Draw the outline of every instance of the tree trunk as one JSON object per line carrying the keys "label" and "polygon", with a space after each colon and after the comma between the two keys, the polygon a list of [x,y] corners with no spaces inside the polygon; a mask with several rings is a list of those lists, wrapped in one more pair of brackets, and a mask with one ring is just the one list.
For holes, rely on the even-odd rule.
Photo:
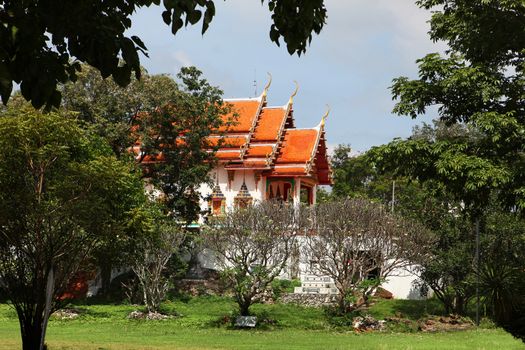
{"label": "tree trunk", "polygon": [[251,305],[251,300],[249,299],[245,299],[241,301],[239,301],[240,316],[249,316],[250,314],[249,309]]}
{"label": "tree trunk", "polygon": [[465,302],[464,297],[460,295],[456,295],[455,301],[455,305],[454,312],[459,315],[464,315],[465,313]]}
{"label": "tree trunk", "polygon": [[106,296],[108,294],[111,281],[111,276],[112,266],[109,264],[102,264],[100,267],[101,284],[101,288],[99,294]]}
{"label": "tree trunk", "polygon": [[[39,350],[44,330],[43,327],[43,315],[36,313],[35,317],[26,317],[26,315],[18,315],[20,324],[22,343],[22,350]],[[36,307],[37,311],[41,308]],[[44,345],[44,349],[46,348]]]}

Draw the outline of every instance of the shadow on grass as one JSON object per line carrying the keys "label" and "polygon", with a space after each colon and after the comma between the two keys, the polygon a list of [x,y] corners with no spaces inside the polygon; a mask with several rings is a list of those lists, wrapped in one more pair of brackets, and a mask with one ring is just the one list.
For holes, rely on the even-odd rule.
{"label": "shadow on grass", "polygon": [[378,319],[390,318],[391,317],[404,318],[415,321],[429,315],[444,315],[444,309],[440,302],[434,299],[422,300],[397,300],[399,299],[390,300],[378,299],[371,307],[368,312]]}

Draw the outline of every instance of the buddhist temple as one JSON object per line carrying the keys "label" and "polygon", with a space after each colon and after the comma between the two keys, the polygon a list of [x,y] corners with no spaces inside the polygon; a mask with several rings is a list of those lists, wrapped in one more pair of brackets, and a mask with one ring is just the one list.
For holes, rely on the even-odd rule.
{"label": "buddhist temple", "polygon": [[298,89],[289,97],[288,102],[281,106],[269,106],[267,102],[268,84],[261,95],[255,98],[233,99],[224,99],[231,106],[231,113],[223,118],[236,121],[220,135],[212,135],[221,145],[216,154],[219,161],[217,167],[213,170],[214,186],[203,184],[200,189],[204,199],[201,205],[206,208],[214,215],[220,214],[229,208],[243,207],[257,201],[276,199],[293,204],[303,203],[309,205],[316,203],[316,193],[318,185],[331,185],[331,171],[327,155],[324,126],[328,112],[320,118],[319,124],[312,128],[296,128],[293,112],[293,100]]}

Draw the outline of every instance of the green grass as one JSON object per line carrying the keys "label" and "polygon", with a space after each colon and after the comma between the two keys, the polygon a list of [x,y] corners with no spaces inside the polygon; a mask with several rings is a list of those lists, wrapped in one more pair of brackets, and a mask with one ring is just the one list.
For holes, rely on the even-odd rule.
{"label": "green grass", "polygon": [[[47,336],[47,342],[51,350],[74,349],[84,350],[123,349],[191,349],[195,350],[212,349],[276,349],[280,350],[307,349],[396,349],[402,350],[459,349],[525,349],[522,343],[500,329],[483,329],[459,332],[427,334],[419,333],[378,333],[356,334],[347,328],[333,328],[327,321],[323,310],[289,305],[256,305],[253,310],[257,314],[265,314],[278,321],[276,325],[270,326],[263,330],[239,330],[231,329],[226,326],[217,326],[217,320],[231,313],[235,306],[231,299],[214,297],[204,298],[193,298],[187,302],[169,302],[164,305],[164,312],[177,313],[178,317],[165,321],[144,321],[128,320],[127,315],[136,308],[129,305],[76,305],[83,312],[78,319],[66,321],[53,319],[50,323]],[[423,316],[437,306],[432,302],[409,302],[408,301],[379,301],[369,312],[376,317],[387,317],[402,314],[406,317]],[[0,305],[0,350],[21,348],[17,318],[14,311],[6,305]]]}

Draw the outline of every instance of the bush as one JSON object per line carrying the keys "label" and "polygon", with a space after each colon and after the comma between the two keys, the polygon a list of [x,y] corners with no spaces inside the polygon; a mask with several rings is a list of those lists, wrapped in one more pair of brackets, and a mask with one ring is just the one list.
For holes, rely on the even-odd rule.
{"label": "bush", "polygon": [[298,279],[294,279],[290,280],[286,279],[276,279],[272,282],[271,286],[272,290],[272,296],[274,300],[278,300],[282,295],[284,293],[293,293],[295,287],[297,287],[301,286],[301,281]]}

